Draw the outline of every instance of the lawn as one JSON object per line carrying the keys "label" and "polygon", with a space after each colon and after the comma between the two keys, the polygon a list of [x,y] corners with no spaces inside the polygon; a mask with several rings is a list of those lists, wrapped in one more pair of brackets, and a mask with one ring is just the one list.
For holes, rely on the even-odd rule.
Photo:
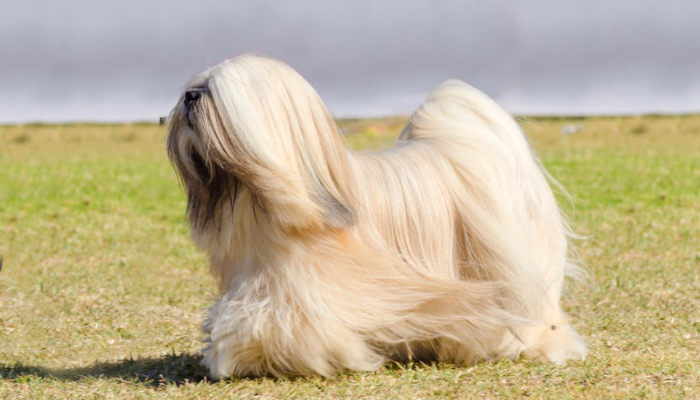
{"label": "lawn", "polygon": [[[211,302],[214,292],[205,257],[190,244],[184,215],[185,197],[166,156],[164,127],[148,124],[114,125],[44,125],[0,126],[0,254],[5,257],[0,279],[0,398],[95,398],[395,398],[700,398],[700,115],[596,118],[527,118],[519,120],[548,169],[569,191],[574,201],[564,205],[578,232],[588,238],[577,244],[579,256],[593,275],[590,285],[569,285],[564,304],[576,329],[588,339],[592,350],[587,360],[560,366],[528,361],[483,363],[474,366],[394,364],[375,372],[343,374],[332,378],[248,379],[211,383],[199,363],[203,336],[199,329],[203,311]],[[402,130],[405,118],[340,121],[351,147],[364,149],[386,146]]]}

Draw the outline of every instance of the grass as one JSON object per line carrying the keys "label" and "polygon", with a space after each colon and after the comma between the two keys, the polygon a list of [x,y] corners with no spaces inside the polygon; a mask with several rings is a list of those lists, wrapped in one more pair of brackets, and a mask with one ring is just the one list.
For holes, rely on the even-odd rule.
{"label": "grass", "polygon": [[[155,125],[29,125],[0,127],[0,252],[5,258],[0,277],[0,398],[97,398],[428,398],[700,398],[700,128],[700,115],[611,118],[532,118],[519,120],[550,172],[567,188],[576,201],[567,208],[578,232],[590,238],[579,244],[579,254],[594,275],[592,286],[571,286],[564,302],[575,326],[591,343],[590,357],[563,367],[529,361],[486,363],[470,366],[397,364],[370,373],[347,373],[332,378],[248,379],[211,383],[199,363],[203,336],[198,327],[204,309],[212,301],[213,287],[204,257],[190,244],[184,219],[185,199],[164,152],[164,129]],[[380,147],[399,134],[405,118],[340,121],[350,143],[355,148]],[[578,133],[562,135],[564,125],[574,125]]]}

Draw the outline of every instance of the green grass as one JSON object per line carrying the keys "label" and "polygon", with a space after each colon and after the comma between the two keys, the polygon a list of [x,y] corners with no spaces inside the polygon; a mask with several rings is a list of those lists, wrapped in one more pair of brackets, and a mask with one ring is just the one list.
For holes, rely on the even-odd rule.
{"label": "green grass", "polygon": [[[484,363],[473,366],[392,364],[376,372],[343,374],[332,378],[250,379],[211,383],[199,363],[203,336],[198,326],[214,292],[204,256],[190,244],[184,218],[185,198],[165,155],[163,128],[153,125],[33,125],[0,127],[0,252],[5,258],[0,283],[0,398],[288,398],[292,397],[367,398],[700,398],[700,116],[623,118],[532,118],[519,120],[550,172],[566,187],[575,200],[568,210],[577,231],[589,238],[577,246],[594,279],[591,286],[571,286],[564,302],[575,326],[590,342],[591,354],[584,362],[573,362],[564,367],[528,361]],[[406,119],[341,121],[353,148],[382,147],[399,133]],[[580,133],[563,136],[560,131],[565,124],[580,125]]]}

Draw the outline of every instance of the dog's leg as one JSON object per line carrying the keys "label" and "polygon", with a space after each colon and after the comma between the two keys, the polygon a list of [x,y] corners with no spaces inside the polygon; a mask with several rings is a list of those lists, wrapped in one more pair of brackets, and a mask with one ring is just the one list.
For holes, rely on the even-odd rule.
{"label": "dog's leg", "polygon": [[227,300],[223,299],[210,309],[210,316],[202,325],[203,332],[210,334],[209,345],[204,350],[203,364],[209,368],[211,377],[217,379],[233,376],[275,376],[318,375],[329,376],[344,370],[374,370],[380,367],[384,361],[384,357],[378,354],[362,340],[361,336],[343,326],[327,321],[313,320],[317,318],[283,305],[272,306],[266,310],[261,309],[247,313],[241,310],[241,305],[233,303],[226,304]]}
{"label": "dog's leg", "polygon": [[211,377],[217,379],[233,376],[275,376],[316,375],[329,376],[344,370],[375,370],[383,364],[385,358],[365,342],[363,336],[335,315],[338,307],[331,302],[353,304],[344,298],[333,300],[339,293],[327,289],[323,281],[327,276],[310,273],[308,264],[288,264],[251,268],[248,276],[238,276],[233,279],[239,285],[233,287],[210,308],[207,319],[202,325],[202,330],[210,335],[209,344],[205,350],[203,364],[209,368]]}

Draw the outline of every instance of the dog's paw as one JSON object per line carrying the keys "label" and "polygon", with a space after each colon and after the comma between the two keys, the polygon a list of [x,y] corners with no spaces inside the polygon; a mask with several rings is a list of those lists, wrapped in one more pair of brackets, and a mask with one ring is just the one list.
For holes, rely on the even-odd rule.
{"label": "dog's paw", "polygon": [[584,339],[567,324],[565,325],[552,325],[547,327],[527,328],[535,330],[528,335],[531,339],[526,347],[521,354],[525,358],[551,362],[560,365],[566,364],[567,360],[584,360],[588,353],[588,347]]}

